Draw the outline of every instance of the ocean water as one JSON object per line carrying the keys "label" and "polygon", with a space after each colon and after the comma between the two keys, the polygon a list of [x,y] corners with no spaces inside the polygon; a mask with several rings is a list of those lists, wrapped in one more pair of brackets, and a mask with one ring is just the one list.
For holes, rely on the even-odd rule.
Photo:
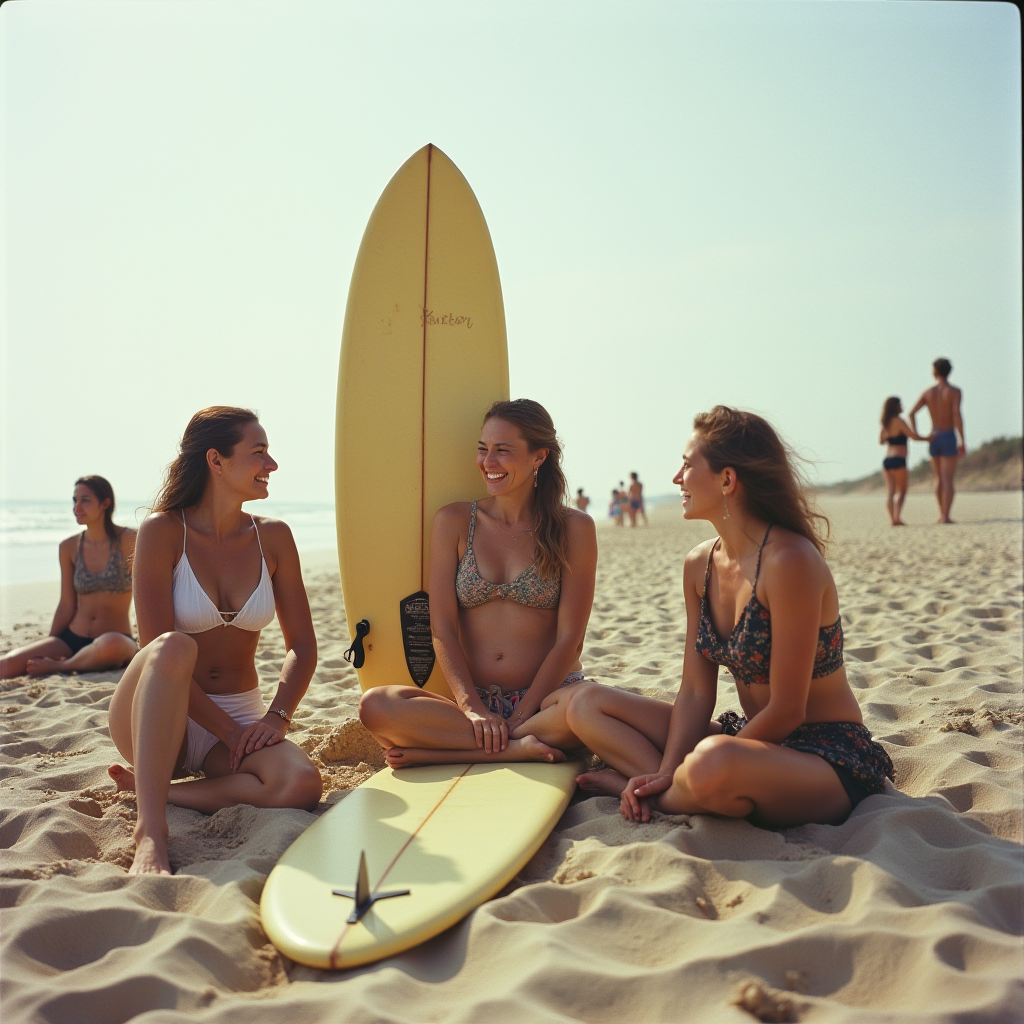
{"label": "ocean water", "polygon": [[[0,584],[53,581],[60,578],[57,548],[61,540],[81,531],[71,512],[71,503],[67,500],[38,501],[28,500],[0,500]],[[300,552],[336,549],[335,515],[333,503],[301,503],[269,500],[247,504],[246,509],[255,513],[283,520],[289,524]],[[119,525],[137,527],[147,514],[145,502],[118,499],[114,520]]]}

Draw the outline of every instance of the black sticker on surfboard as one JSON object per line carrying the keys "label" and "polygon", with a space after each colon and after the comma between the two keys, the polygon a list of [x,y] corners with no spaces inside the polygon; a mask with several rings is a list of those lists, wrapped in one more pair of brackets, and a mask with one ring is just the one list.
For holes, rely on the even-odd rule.
{"label": "black sticker on surfboard", "polygon": [[433,646],[430,626],[429,597],[426,591],[419,591],[400,600],[400,618],[405,657],[410,676],[418,687],[422,688],[428,680],[433,669],[436,655]]}

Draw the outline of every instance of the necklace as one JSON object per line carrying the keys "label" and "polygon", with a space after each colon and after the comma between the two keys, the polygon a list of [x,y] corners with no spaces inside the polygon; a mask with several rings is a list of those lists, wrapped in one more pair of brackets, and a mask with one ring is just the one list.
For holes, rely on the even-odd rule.
{"label": "necklace", "polygon": [[516,535],[511,534],[502,528],[499,521],[494,517],[492,519],[502,534],[513,541],[517,541],[527,534],[532,533],[532,524],[525,529],[520,534]]}

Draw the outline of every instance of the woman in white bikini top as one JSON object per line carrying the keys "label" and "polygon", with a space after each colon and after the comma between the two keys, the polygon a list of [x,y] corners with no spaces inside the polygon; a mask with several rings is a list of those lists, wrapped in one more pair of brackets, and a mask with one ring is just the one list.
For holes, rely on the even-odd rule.
{"label": "woman in white bikini top", "polygon": [[258,632],[270,624],[275,614],[275,602],[273,589],[255,519],[250,513],[250,518],[260,551],[261,569],[259,583],[238,612],[221,611],[202,588],[189,562],[186,549],[187,527],[184,511],[180,511],[184,529],[182,554],[174,568],[172,579],[172,592],[175,630],[188,634],[199,634],[221,626],[231,626],[248,631]]}
{"label": "woman in white bikini top", "polygon": [[[110,737],[134,772],[116,764],[108,770],[119,788],[137,792],[136,856],[130,873],[168,873],[166,802],[208,813],[241,803],[262,807],[315,808],[323,791],[319,772],[304,752],[285,738],[291,717],[306,690],[316,665],[316,642],[294,541],[285,523],[257,519],[242,510],[242,503],[267,497],[269,474],[278,467],[269,454],[266,432],[251,411],[218,405],[198,412],[189,423],[154,510],[139,531],[134,568],[134,594],[141,649],[122,676],[109,707]],[[287,647],[276,694],[268,710],[260,693],[255,658],[260,633],[277,614]],[[202,773],[206,777],[170,784],[174,776]]]}

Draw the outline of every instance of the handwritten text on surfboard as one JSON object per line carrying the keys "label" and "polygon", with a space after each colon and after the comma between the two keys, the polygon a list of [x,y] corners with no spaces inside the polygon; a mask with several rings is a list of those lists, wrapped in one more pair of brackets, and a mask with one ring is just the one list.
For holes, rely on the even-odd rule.
{"label": "handwritten text on surfboard", "polygon": [[473,326],[473,318],[465,315],[459,315],[449,312],[439,314],[433,310],[421,308],[421,321],[428,325],[449,326],[457,327],[462,326],[471,330]]}

